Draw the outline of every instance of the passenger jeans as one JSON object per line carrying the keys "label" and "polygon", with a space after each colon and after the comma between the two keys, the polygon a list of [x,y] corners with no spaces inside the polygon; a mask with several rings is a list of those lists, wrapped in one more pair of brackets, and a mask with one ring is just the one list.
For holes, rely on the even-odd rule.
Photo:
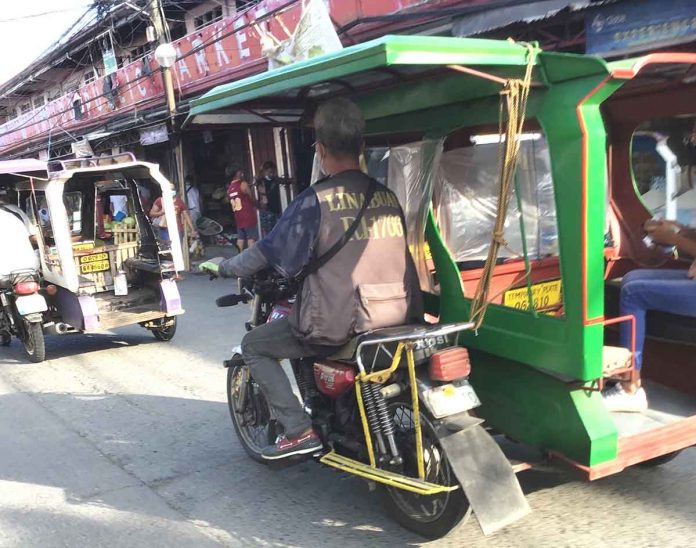
{"label": "passenger jeans", "polygon": [[[638,269],[630,272],[622,279],[620,299],[620,315],[631,315],[635,316],[636,340],[635,357],[637,370],[641,368],[646,329],[646,311],[655,310],[689,316],[696,316],[696,281],[688,277],[687,270],[649,269]],[[621,322],[620,329],[622,346],[630,349],[631,337],[631,322]]]}
{"label": "passenger jeans", "polygon": [[303,343],[292,334],[288,319],[286,318],[261,325],[245,335],[241,345],[244,361],[249,367],[253,377],[261,388],[270,406],[274,410],[276,417],[283,426],[287,437],[295,437],[312,426],[310,418],[305,412],[302,405],[294,394],[288,377],[279,363],[279,359],[295,359],[316,356],[322,352]]}

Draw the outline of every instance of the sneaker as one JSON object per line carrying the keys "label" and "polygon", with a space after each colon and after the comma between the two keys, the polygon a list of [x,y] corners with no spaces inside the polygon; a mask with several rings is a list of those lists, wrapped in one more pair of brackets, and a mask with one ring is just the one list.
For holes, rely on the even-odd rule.
{"label": "sneaker", "polygon": [[311,454],[323,449],[323,445],[317,434],[312,430],[307,433],[300,434],[299,436],[292,438],[281,436],[275,444],[262,449],[261,455],[264,459],[271,460],[286,458],[295,455]]}
{"label": "sneaker", "polygon": [[645,391],[641,386],[635,393],[631,394],[625,391],[621,383],[617,383],[615,386],[604,391],[602,395],[605,406],[611,412],[642,412],[648,410],[648,404]]}

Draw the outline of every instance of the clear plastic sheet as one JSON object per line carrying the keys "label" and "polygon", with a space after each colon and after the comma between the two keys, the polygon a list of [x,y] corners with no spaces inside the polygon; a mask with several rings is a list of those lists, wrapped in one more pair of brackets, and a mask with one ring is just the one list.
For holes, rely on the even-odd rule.
{"label": "clear plastic sheet", "polygon": [[[456,149],[443,153],[434,187],[434,198],[439,226],[446,244],[457,262],[485,261],[496,217],[499,174],[499,157],[498,142]],[[556,212],[548,146],[543,139],[522,141],[517,176],[521,191],[523,215],[527,241],[527,251],[531,259],[558,254],[558,238],[556,220]],[[522,256],[522,243],[517,199],[514,190],[510,200],[505,232],[508,248],[500,248],[500,258]]]}
{"label": "clear plastic sheet", "polygon": [[393,147],[389,152],[389,164],[387,186],[395,193],[401,204],[405,214],[409,244],[418,272],[422,290],[431,292],[435,291],[425,258],[425,229],[433,194],[433,188],[437,175],[437,170],[442,154],[444,139],[434,139]]}

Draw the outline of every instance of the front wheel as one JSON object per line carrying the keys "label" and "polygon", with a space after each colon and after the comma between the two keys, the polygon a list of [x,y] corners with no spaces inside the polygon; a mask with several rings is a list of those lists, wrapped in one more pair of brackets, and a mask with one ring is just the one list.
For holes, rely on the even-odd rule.
{"label": "front wheel", "polygon": [[42,323],[40,322],[30,322],[26,320],[23,320],[24,323],[23,328],[22,341],[25,351],[31,362],[36,363],[44,361],[46,356],[45,345]]}
{"label": "front wheel", "polygon": [[152,333],[157,340],[167,342],[172,340],[176,332],[177,326],[177,316],[172,317],[165,317],[161,319],[156,327],[151,328]]}
{"label": "front wheel", "polygon": [[[469,514],[469,503],[461,487],[456,490],[428,496],[419,495],[393,487],[383,487],[385,505],[391,517],[403,527],[427,539],[437,539],[445,536],[462,523]],[[420,410],[425,468],[425,481],[448,486],[459,485],[458,481],[448,462],[446,454],[439,444],[432,419]],[[416,456],[414,416],[410,402],[394,402],[388,406],[396,431],[396,442],[404,461],[400,469],[395,471],[414,478],[418,477]]]}
{"label": "front wheel", "polygon": [[[252,378],[249,368],[244,364],[228,366],[227,385],[228,406],[233,425],[238,438],[247,454],[255,461],[264,464],[269,463],[261,455],[262,448],[275,443],[278,433],[278,426],[271,413],[265,397],[257,383]],[[241,356],[234,356],[239,359],[237,361],[241,362]]]}

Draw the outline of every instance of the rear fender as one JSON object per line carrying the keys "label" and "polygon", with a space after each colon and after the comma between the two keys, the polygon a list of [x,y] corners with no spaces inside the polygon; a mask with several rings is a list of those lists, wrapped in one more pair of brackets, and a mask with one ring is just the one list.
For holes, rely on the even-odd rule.
{"label": "rear fender", "polygon": [[481,425],[482,420],[463,413],[441,421],[436,431],[440,444],[444,450],[451,467],[467,497],[485,535],[492,534],[526,515],[531,511],[509,461],[493,438]]}
{"label": "rear fender", "polygon": [[30,323],[43,323],[43,317],[41,313],[30,313],[32,314],[27,314],[23,316],[22,315],[23,319]]}

